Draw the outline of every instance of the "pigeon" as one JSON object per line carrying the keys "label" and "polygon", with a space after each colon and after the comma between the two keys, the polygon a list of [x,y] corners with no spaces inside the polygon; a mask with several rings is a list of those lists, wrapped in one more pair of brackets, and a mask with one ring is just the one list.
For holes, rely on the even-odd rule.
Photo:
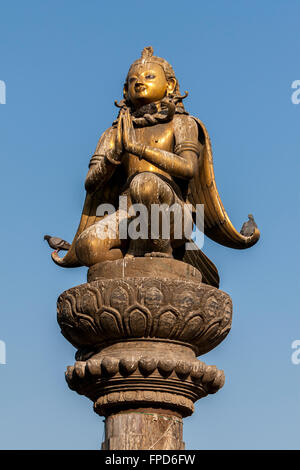
{"label": "pigeon", "polygon": [[52,237],[48,235],[45,235],[44,238],[48,243],[50,247],[57,251],[57,252],[61,250],[65,251],[69,250],[70,246],[72,246],[68,242],[60,238],[56,237]]}
{"label": "pigeon", "polygon": [[250,219],[243,224],[241,229],[240,232],[243,236],[248,237],[252,235],[257,227],[258,227],[256,223],[252,214],[248,214],[248,218]]}

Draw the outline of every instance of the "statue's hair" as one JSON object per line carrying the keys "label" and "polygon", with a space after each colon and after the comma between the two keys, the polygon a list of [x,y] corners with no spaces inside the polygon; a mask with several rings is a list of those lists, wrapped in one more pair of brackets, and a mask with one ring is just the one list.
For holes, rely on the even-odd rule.
{"label": "statue's hair", "polygon": [[168,96],[171,101],[173,101],[177,108],[181,108],[184,113],[184,107],[182,101],[187,95],[187,91],[184,96],[180,96],[179,84],[174,71],[171,65],[164,59],[153,55],[153,50],[152,46],[148,46],[142,50],[141,57],[132,63],[130,67],[126,78],[125,85],[126,90],[128,82],[128,77],[132,68],[137,65],[142,64],[149,63],[153,63],[157,64],[161,66],[165,74],[167,80],[174,79],[176,80],[176,85],[173,93]]}

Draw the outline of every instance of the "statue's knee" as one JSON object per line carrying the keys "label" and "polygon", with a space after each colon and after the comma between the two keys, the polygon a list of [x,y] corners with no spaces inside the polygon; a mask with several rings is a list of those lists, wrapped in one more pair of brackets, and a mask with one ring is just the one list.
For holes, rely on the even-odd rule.
{"label": "statue's knee", "polygon": [[75,245],[75,249],[77,257],[81,263],[87,266],[91,266],[91,265],[95,264],[95,260],[98,249],[95,249],[95,240],[98,246],[98,244],[94,237],[88,236],[89,234],[83,232],[77,239]]}
{"label": "statue's knee", "polygon": [[137,202],[146,204],[146,205],[152,202],[158,202],[160,198],[160,187],[161,181],[156,175],[149,173],[140,173],[134,177],[130,185],[130,194],[133,202]]}
{"label": "statue's knee", "polygon": [[99,236],[99,230],[101,227],[96,224],[83,231],[76,241],[75,248],[76,254],[80,262],[86,266],[91,266],[97,263],[111,259],[117,259],[123,256],[118,249],[118,255],[114,254],[113,258],[111,251],[114,248],[119,248],[120,244],[120,239],[116,236],[111,235],[104,238]]}

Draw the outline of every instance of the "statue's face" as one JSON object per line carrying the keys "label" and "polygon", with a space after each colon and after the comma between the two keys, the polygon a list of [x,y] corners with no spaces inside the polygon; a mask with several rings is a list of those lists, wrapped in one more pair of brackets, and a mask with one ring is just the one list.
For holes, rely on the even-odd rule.
{"label": "statue's face", "polygon": [[144,64],[139,64],[131,68],[128,78],[126,91],[128,99],[132,102],[135,107],[137,107],[154,102],[159,101],[165,97],[167,90],[172,91],[175,87],[177,81],[173,80],[167,81],[163,68],[159,65],[151,62],[147,62]]}

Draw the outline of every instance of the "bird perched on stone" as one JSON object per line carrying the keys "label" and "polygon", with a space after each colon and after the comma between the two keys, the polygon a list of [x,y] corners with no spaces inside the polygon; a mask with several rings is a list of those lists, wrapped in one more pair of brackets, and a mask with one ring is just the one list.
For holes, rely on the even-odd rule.
{"label": "bird perched on stone", "polygon": [[249,237],[250,236],[254,233],[256,227],[257,229],[258,227],[256,223],[252,214],[248,214],[248,219],[250,219],[243,224],[241,229],[240,232],[243,236]]}
{"label": "bird perched on stone", "polygon": [[45,235],[44,238],[48,243],[50,247],[57,251],[57,252],[61,250],[65,251],[69,250],[70,246],[72,246],[68,242],[60,238],[56,237],[52,237],[48,235]]}

